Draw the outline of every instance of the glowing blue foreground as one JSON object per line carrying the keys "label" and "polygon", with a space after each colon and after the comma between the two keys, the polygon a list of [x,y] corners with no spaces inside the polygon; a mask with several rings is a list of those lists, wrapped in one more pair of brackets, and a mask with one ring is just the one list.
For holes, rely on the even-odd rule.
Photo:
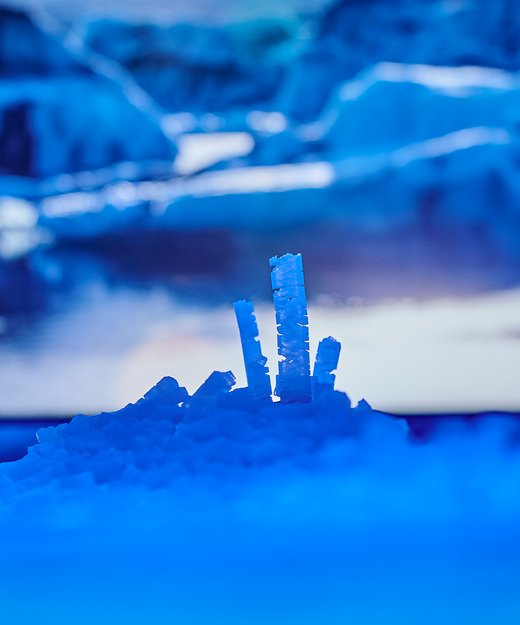
{"label": "glowing blue foreground", "polygon": [[[235,378],[231,372],[214,371],[192,396],[172,378],[165,377],[139,401],[116,413],[92,417],[76,416],[69,425],[41,429],[38,433],[39,445],[30,448],[28,457],[5,470],[23,490],[48,485],[50,476],[63,484],[69,482],[72,475],[80,475],[82,482],[88,473],[94,484],[142,482],[151,487],[166,487],[183,475],[196,473],[212,480],[220,471],[233,481],[239,473],[257,467],[274,465],[291,460],[308,464],[313,462],[312,456],[325,442],[348,437],[355,429],[355,413],[346,394],[334,390],[334,371],[337,366],[340,344],[330,337],[320,344],[312,378],[310,372],[308,319],[301,254],[271,258],[273,295],[275,304],[280,363],[275,392],[281,400],[273,403],[268,369],[261,349],[253,305],[245,300],[234,304],[242,343],[248,387],[234,390]],[[364,401],[357,409],[358,414],[371,410]],[[6,484],[5,492],[9,493],[10,485]],[[48,471],[39,466],[43,461]]]}
{"label": "glowing blue foreground", "polygon": [[472,425],[446,425],[425,445],[411,443],[404,423],[372,410],[365,402],[352,409],[347,395],[333,389],[340,345],[330,337],[321,341],[311,377],[309,365],[307,315],[300,256],[288,255],[271,260],[281,360],[276,389],[282,400],[273,402],[252,305],[242,301],[235,304],[249,387],[235,390],[233,373],[214,372],[192,396],[172,378],[165,378],[139,401],[115,413],[75,417],[70,424],[39,430],[39,441],[24,459],[0,466],[0,544],[4,564],[0,569],[1,612],[5,623],[140,623],[312,624],[461,623],[514,625],[520,617],[518,600],[520,503],[517,487],[520,481],[519,424],[512,417],[489,418]]}

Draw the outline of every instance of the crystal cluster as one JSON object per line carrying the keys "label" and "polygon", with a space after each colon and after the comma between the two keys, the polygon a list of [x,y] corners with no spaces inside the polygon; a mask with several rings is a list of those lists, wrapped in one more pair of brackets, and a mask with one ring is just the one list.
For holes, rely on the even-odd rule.
{"label": "crystal cluster", "polygon": [[177,479],[195,475],[208,479],[236,479],[237,473],[288,462],[309,466],[318,461],[321,450],[331,443],[350,437],[356,430],[359,417],[365,419],[367,408],[365,404],[353,410],[347,394],[334,390],[334,374],[339,358],[340,344],[329,336],[320,343],[312,377],[310,372],[308,319],[301,254],[271,258],[273,293],[278,333],[279,368],[275,393],[281,401],[274,401],[266,358],[262,352],[253,305],[245,300],[234,304],[241,339],[248,385],[244,388],[235,388],[235,377],[231,371],[214,371],[192,395],[173,378],[165,377],[141,399],[117,412],[88,417],[80,415],[67,424],[38,431],[39,444],[30,448],[27,457],[0,472],[0,491],[7,495],[16,483],[18,492],[38,488],[57,481],[70,486],[81,484],[142,484],[154,488],[168,485]]}
{"label": "crystal cluster", "polygon": [[[335,378],[334,372],[337,367],[341,345],[334,338],[329,337],[320,342],[312,378],[310,372],[309,337],[309,326],[303,267],[301,254],[286,254],[280,257],[274,257],[270,259],[272,289],[278,335],[279,370],[277,375],[275,393],[283,403],[304,403],[309,402],[325,389],[333,390]],[[262,354],[253,306],[250,302],[241,301],[234,304],[241,338],[247,377],[249,387],[256,397],[268,398],[272,394],[266,364],[267,360]]]}

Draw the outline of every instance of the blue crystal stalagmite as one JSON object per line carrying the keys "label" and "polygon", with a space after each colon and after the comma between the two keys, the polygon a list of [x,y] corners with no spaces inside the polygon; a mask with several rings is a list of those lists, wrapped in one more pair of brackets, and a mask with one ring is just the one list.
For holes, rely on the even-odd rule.
{"label": "blue crystal stalagmite", "polygon": [[272,392],[268,368],[266,365],[267,358],[262,354],[258,328],[253,305],[251,302],[242,300],[234,303],[234,309],[239,329],[248,385],[254,397],[261,399],[270,399]]}
{"label": "blue crystal stalagmite", "polygon": [[275,393],[279,396],[283,403],[298,402],[309,402],[312,398],[310,371],[308,316],[301,254],[285,254],[284,256],[271,258],[270,261],[273,296],[278,332],[278,343],[279,369]]}
{"label": "blue crystal stalagmite", "polygon": [[340,343],[332,337],[327,337],[320,342],[318,348],[314,367],[312,383],[313,389],[313,396],[316,398],[323,390],[334,390],[335,374],[338,364],[341,347]]}

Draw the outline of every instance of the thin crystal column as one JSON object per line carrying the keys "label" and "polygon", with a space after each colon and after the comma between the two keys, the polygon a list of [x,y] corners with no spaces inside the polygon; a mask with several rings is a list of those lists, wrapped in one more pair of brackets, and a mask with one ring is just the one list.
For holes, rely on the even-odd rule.
{"label": "thin crystal column", "polygon": [[332,337],[327,337],[320,342],[318,348],[314,367],[312,384],[314,398],[323,390],[333,390],[336,377],[334,373],[337,369],[341,347],[340,343]]}
{"label": "thin crystal column", "polygon": [[260,399],[270,399],[272,392],[268,368],[266,365],[267,358],[262,354],[258,328],[253,305],[251,302],[242,300],[234,303],[234,309],[239,329],[248,385],[254,396]]}
{"label": "thin crystal column", "polygon": [[287,254],[280,257],[274,257],[270,259],[272,289],[278,332],[278,343],[279,369],[275,392],[284,403],[295,402],[309,402],[312,398],[310,371],[308,316],[301,254],[294,255]]}

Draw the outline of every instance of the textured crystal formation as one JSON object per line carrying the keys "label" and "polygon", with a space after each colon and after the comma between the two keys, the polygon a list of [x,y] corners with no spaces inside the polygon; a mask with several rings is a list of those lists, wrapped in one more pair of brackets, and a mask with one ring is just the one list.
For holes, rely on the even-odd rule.
{"label": "textured crystal formation", "polygon": [[231,371],[224,372],[214,371],[186,402],[187,405],[199,409],[212,409],[216,406],[216,402],[219,395],[230,391],[235,384],[236,380],[235,377]]}
{"label": "textured crystal formation", "polygon": [[258,399],[271,399],[272,390],[268,367],[266,365],[267,359],[262,353],[259,337],[259,332],[252,302],[242,300],[234,303],[234,308],[240,334],[247,379],[248,385],[254,397]]}
{"label": "textured crystal formation", "polygon": [[312,401],[312,393],[310,371],[309,338],[308,318],[302,260],[301,254],[286,254],[280,257],[274,257],[270,259],[272,289],[278,332],[279,371],[277,376],[276,393],[284,403]]}
{"label": "textured crystal formation", "polygon": [[335,374],[338,364],[341,347],[340,343],[332,337],[327,337],[320,342],[318,348],[314,367],[312,384],[313,388],[313,396],[316,397],[324,390],[333,390],[335,381]]}
{"label": "textured crystal formation", "polygon": [[264,467],[285,466],[289,463],[308,467],[321,460],[320,450],[357,434],[361,415],[365,422],[372,412],[367,403],[353,408],[347,394],[333,389],[340,348],[339,343],[329,336],[320,343],[312,378],[309,365],[309,334],[301,255],[288,255],[271,259],[273,291],[279,335],[280,355],[284,357],[278,376],[278,392],[282,401],[272,401],[269,373],[261,348],[253,304],[241,300],[234,305],[242,342],[248,387],[235,389],[235,377],[231,371],[214,371],[192,395],[169,376],[163,379],[141,399],[117,412],[89,417],[78,415],[69,424],[38,430],[38,445],[31,447],[24,459],[0,470],[0,500],[17,493],[35,491],[55,480],[68,485],[119,484],[124,485],[141,483],[153,490],[197,476],[209,485],[237,482],[239,474],[245,476]]}
{"label": "textured crystal formation", "polygon": [[[302,259],[301,254],[287,254],[270,259],[272,289],[276,320],[279,364],[275,393],[283,403],[307,403],[317,398],[325,391],[334,391],[335,377],[341,346],[332,336],[322,340],[319,345],[312,379],[310,374],[309,331],[307,306]],[[248,396],[254,399],[269,400],[272,392],[267,359],[262,352],[253,304],[244,300],[233,303],[240,334],[248,385]]]}

